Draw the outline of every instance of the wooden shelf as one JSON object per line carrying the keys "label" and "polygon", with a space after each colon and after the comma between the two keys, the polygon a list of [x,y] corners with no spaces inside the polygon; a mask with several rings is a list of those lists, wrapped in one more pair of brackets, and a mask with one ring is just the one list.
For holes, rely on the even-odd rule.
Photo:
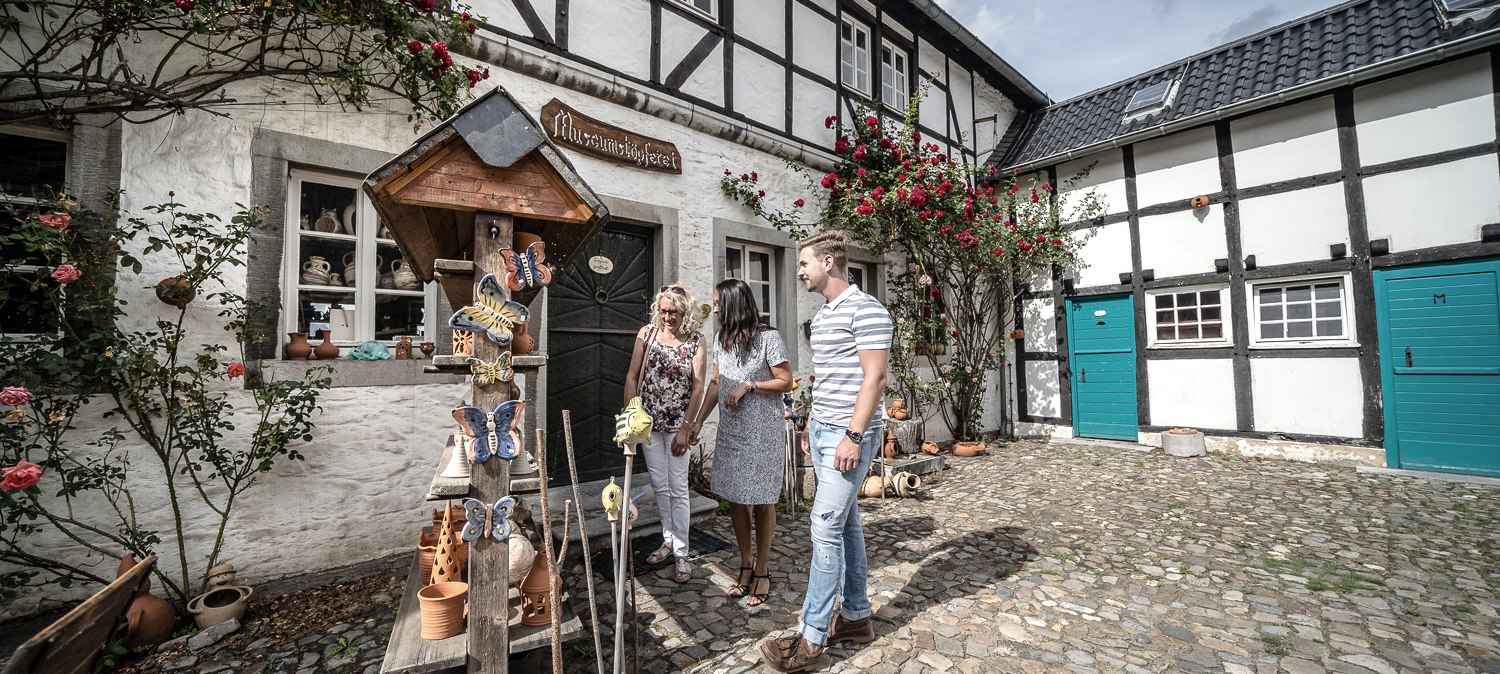
{"label": "wooden shelf", "polygon": [[[447,467],[456,446],[450,433],[426,498],[427,501],[441,501],[468,497],[470,492],[470,483],[468,477],[451,478],[442,476],[443,470]],[[539,471],[528,475],[512,477],[510,481],[510,493],[518,495],[531,494],[539,492],[540,486]]]}
{"label": "wooden shelf", "polygon": [[[422,639],[418,592],[426,584],[419,578],[418,561],[414,558],[395,619],[380,673],[385,674],[424,674],[436,672],[466,671],[468,633],[440,640]],[[530,626],[519,624],[520,601],[518,591],[511,587],[508,600],[510,653],[515,654],[550,646],[550,625]],[[583,637],[584,633],[581,621],[572,609],[568,598],[565,594],[562,598],[562,639],[564,643]]]}
{"label": "wooden shelf", "polygon": [[[425,371],[432,373],[469,374],[470,367],[467,361],[468,356],[441,355],[434,355]],[[512,358],[512,368],[522,372],[538,370],[547,364],[549,357],[545,354],[530,354],[523,356],[516,356]]]}

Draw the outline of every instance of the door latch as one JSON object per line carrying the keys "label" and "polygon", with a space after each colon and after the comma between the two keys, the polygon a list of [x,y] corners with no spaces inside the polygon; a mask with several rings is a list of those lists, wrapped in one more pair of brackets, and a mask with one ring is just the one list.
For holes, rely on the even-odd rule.
{"label": "door latch", "polygon": [[1406,367],[1413,367],[1413,360],[1412,351],[1409,346],[1405,348],[1405,355]]}
{"label": "door latch", "polygon": [[1080,369],[1080,383],[1086,383],[1087,380],[1086,375],[1086,369]]}

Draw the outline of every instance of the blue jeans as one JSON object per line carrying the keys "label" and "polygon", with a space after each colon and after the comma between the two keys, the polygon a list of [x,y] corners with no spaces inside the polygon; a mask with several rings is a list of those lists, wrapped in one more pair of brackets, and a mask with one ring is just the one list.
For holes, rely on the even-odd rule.
{"label": "blue jeans", "polygon": [[867,429],[862,439],[858,464],[850,471],[840,472],[834,468],[834,457],[845,430],[823,424],[814,419],[809,422],[809,445],[817,481],[817,489],[810,515],[811,525],[812,555],[808,587],[802,611],[800,633],[810,642],[821,645],[827,642],[835,599],[842,583],[841,613],[846,620],[859,620],[871,615],[871,605],[867,595],[868,563],[857,503],[858,491],[880,446],[881,426],[876,424]]}

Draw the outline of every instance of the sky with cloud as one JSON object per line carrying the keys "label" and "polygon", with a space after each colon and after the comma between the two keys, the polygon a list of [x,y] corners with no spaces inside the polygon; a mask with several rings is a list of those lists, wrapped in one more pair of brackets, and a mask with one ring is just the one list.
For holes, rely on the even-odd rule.
{"label": "sky with cloud", "polygon": [[1054,100],[1061,101],[1336,4],[1335,0],[1286,0],[1239,2],[1208,0],[936,0],[946,10]]}

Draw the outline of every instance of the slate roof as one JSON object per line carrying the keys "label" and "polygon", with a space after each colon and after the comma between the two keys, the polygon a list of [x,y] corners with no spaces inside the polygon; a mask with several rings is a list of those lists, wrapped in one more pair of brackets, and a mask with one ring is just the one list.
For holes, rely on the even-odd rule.
{"label": "slate roof", "polygon": [[[1346,75],[1357,80],[1360,69],[1397,62],[1423,51],[1483,34],[1486,38],[1473,43],[1488,43],[1500,35],[1500,11],[1447,25],[1434,0],[1353,0],[1028,114],[1011,142],[996,149],[1003,168],[1029,168],[1062,161],[1066,153],[1202,115],[1236,104],[1240,113],[1260,102],[1266,107],[1276,104],[1276,93]],[[1124,123],[1122,111],[1133,94],[1146,86],[1180,76],[1181,83],[1171,106],[1162,112]]]}

